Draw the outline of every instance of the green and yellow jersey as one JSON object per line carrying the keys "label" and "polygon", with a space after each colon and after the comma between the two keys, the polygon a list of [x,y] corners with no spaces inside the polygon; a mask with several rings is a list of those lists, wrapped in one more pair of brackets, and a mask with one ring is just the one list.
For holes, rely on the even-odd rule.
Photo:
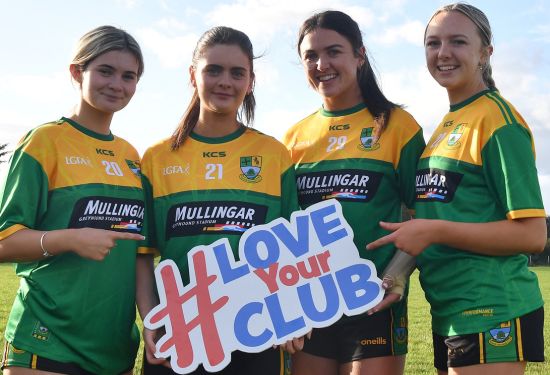
{"label": "green and yellow jersey", "polygon": [[[393,245],[385,246],[375,251],[366,251],[367,244],[387,234],[379,225],[379,221],[399,222],[402,218],[402,203],[411,208],[414,200],[414,173],[418,159],[424,147],[424,141],[421,128],[410,114],[399,108],[393,109],[386,128],[378,139],[374,133],[375,126],[373,117],[363,103],[348,110],[332,112],[321,109],[291,127],[285,136],[284,141],[296,166],[299,203],[304,208],[321,201],[333,198],[341,203],[344,216],[353,230],[354,242],[362,258],[372,260],[379,274],[384,270],[396,251]],[[394,343],[394,355],[405,354],[407,350],[407,303],[405,299],[391,306],[393,336],[397,339]],[[345,316],[341,321],[358,318]]]}
{"label": "green and yellow jersey", "polygon": [[[144,198],[140,177],[139,155],[129,143],[115,136],[97,134],[66,118],[45,124],[31,131],[20,143],[11,160],[7,177],[0,196],[0,240],[22,229],[49,230],[87,227],[128,232],[141,232],[144,216]],[[133,366],[139,342],[139,333],[135,324],[135,264],[137,245],[136,241],[118,241],[117,245],[102,262],[85,259],[73,252],[69,252],[31,262],[16,264],[16,271],[22,280],[6,326],[5,337],[16,348],[62,362],[72,362],[93,373],[119,373]]]}
{"label": "green and yellow jersey", "polygon": [[145,253],[155,248],[161,253],[161,259],[173,259],[179,267],[185,283],[189,283],[187,253],[195,246],[208,245],[221,238],[227,237],[237,260],[239,238],[245,230],[257,225],[267,223],[279,217],[290,218],[290,214],[298,208],[294,169],[287,150],[280,142],[253,129],[242,127],[226,137],[214,138],[203,137],[193,133],[177,151],[170,150],[171,140],[167,139],[151,147],[145,152],[142,162],[144,186],[147,191],[150,224]]}
{"label": "green and yellow jersey", "polygon": [[296,169],[299,202],[302,208],[333,197],[341,203],[344,215],[354,232],[354,241],[362,258],[373,260],[379,273],[387,266],[395,251],[394,247],[389,245],[376,251],[367,252],[364,246],[388,233],[379,227],[379,221],[399,222],[402,216],[401,203],[412,208],[414,199],[414,180],[416,164],[424,146],[422,130],[410,114],[399,108],[392,110],[389,123],[378,140],[374,135],[374,120],[364,103],[345,111],[331,112],[321,109],[294,125],[285,135],[284,142],[289,150]]}
{"label": "green and yellow jersey", "polygon": [[[545,217],[535,163],[533,138],[524,120],[514,107],[496,91],[484,91],[463,102],[452,106],[435,131],[420,160],[416,178],[416,217],[420,218],[479,223],[531,217]],[[500,323],[535,310],[543,304],[536,275],[527,269],[527,255],[497,256],[487,256],[440,245],[433,245],[426,249],[417,259],[422,286],[431,305],[433,331],[445,336],[486,331]]]}

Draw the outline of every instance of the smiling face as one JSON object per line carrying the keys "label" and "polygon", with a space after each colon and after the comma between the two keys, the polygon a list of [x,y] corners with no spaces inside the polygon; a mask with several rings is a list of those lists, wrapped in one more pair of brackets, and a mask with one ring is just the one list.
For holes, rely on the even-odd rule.
{"label": "smiling face", "polygon": [[73,79],[80,84],[81,92],[81,99],[80,108],[109,116],[125,107],[135,93],[138,80],[138,69],[139,65],[135,55],[127,51],[123,51],[113,50],[98,56],[89,63],[84,70],[73,64],[70,68]]}
{"label": "smiling face", "polygon": [[469,18],[457,11],[444,11],[433,17],[426,30],[425,45],[426,60],[429,72],[439,84],[447,89],[451,104],[456,104],[487,88],[483,80],[481,67],[486,64],[492,51],[492,47],[483,47],[477,28]]}
{"label": "smiling face", "polygon": [[309,84],[323,97],[325,109],[330,110],[341,110],[353,107],[362,101],[361,93],[357,79],[358,68],[364,63],[364,52],[356,54],[348,40],[336,31],[322,28],[318,28],[305,35],[300,45],[300,55]]}
{"label": "smiling face", "polygon": [[207,48],[198,60],[196,66],[190,67],[191,81],[200,99],[200,105],[201,117],[207,116],[211,114],[226,115],[236,118],[237,112],[247,94],[252,90],[253,80],[253,75],[251,71],[251,64],[248,57],[238,45],[217,44]]}

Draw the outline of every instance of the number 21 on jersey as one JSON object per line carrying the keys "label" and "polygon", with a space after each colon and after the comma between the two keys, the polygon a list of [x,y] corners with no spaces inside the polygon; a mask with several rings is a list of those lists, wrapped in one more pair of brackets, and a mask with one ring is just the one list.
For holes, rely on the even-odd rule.
{"label": "number 21 on jersey", "polygon": [[219,164],[209,163],[207,165],[206,163],[206,168],[205,179],[207,180],[222,179],[223,177],[223,164]]}

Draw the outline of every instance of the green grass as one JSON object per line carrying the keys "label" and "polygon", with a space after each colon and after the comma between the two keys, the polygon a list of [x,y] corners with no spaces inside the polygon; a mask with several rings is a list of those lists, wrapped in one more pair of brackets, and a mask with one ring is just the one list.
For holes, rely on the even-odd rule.
{"label": "green grass", "polygon": [[[431,344],[431,337],[429,308],[418,281],[418,274],[416,271],[411,278],[411,290],[409,302],[409,351],[406,364],[405,374],[434,374],[433,364],[433,354]],[[3,338],[4,327],[18,286],[18,280],[14,273],[14,267],[9,264],[0,264],[0,334]],[[538,276],[543,296],[550,296],[550,267],[536,267],[532,269]],[[550,374],[550,360],[541,364],[535,363],[528,363],[526,374],[531,375],[545,375]],[[550,315],[547,310],[545,317],[545,347],[547,351],[546,356],[550,355],[547,350],[550,346]],[[142,345],[139,352],[134,373],[138,375],[141,368],[142,352]]]}

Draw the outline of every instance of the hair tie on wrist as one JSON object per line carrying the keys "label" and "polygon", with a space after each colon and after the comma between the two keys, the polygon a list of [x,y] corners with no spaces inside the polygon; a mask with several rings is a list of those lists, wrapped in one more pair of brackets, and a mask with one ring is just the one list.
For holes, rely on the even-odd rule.
{"label": "hair tie on wrist", "polygon": [[44,247],[44,246],[43,242],[45,237],[48,232],[45,232],[41,235],[40,240],[40,246],[43,252],[43,256],[45,257],[49,257],[53,255],[47,251]]}

